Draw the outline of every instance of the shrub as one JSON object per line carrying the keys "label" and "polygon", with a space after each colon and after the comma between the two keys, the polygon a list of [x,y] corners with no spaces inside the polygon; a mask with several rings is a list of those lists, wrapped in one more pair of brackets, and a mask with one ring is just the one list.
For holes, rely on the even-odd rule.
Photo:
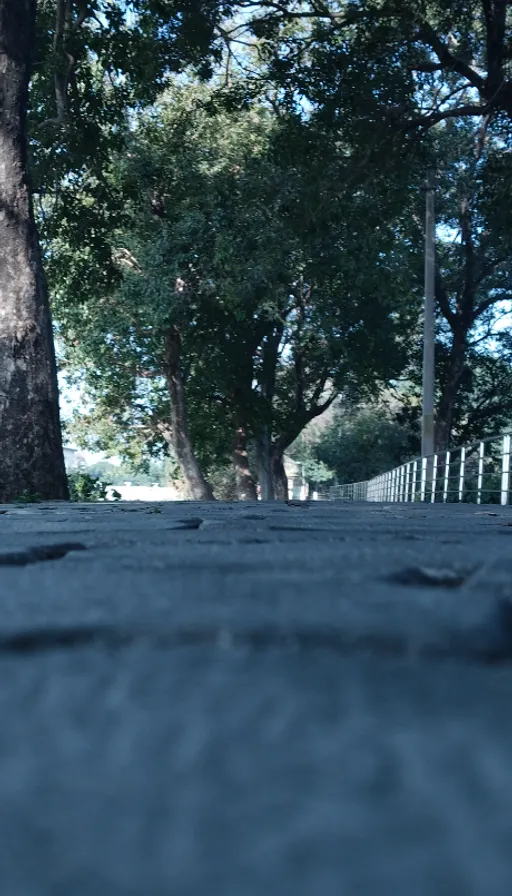
{"label": "shrub", "polygon": [[236,476],[232,465],[226,465],[226,466],[209,472],[208,479],[213,489],[215,498],[222,501],[237,501],[236,480]]}
{"label": "shrub", "polygon": [[43,500],[39,494],[30,492],[29,490],[24,490],[18,497],[13,500],[13,503],[21,505],[26,504],[39,503]]}
{"label": "shrub", "polygon": [[[70,496],[70,501],[77,502],[98,502],[107,500],[107,491],[109,484],[89,473],[81,471],[76,471],[68,474],[68,481]],[[121,495],[115,489],[111,496],[116,500],[120,499]]]}

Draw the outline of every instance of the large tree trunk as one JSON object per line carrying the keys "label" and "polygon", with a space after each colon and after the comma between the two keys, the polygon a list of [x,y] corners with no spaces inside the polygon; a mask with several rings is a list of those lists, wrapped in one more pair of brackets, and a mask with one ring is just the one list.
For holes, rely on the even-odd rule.
{"label": "large tree trunk", "polygon": [[68,499],[68,490],[60,427],[57,376],[49,303],[27,175],[27,141],[26,126],[30,62],[34,44],[36,0],[0,0],[0,501],[10,501],[24,492],[38,495],[45,499]]}
{"label": "large tree trunk", "polygon": [[180,467],[190,496],[193,500],[204,501],[214,500],[212,488],[204,477],[194,453],[189,434],[185,395],[181,371],[181,340],[179,332],[176,327],[171,327],[164,335],[164,371],[166,378],[169,392],[171,409],[171,427],[170,440]]}
{"label": "large tree trunk", "polygon": [[[259,374],[259,383],[261,395],[263,402],[263,418],[257,444],[257,454],[258,476],[260,485],[262,501],[272,501],[276,500],[275,481],[272,458],[273,454],[272,439],[273,404],[275,394],[279,349],[284,330],[284,324],[281,320],[273,329],[272,333],[264,340],[262,351],[262,364]],[[283,493],[283,484],[281,470],[276,474],[279,481],[279,492]]]}
{"label": "large tree trunk", "polygon": [[450,445],[455,407],[465,367],[467,351],[466,327],[461,326],[454,331],[447,379],[444,385],[437,410],[435,432],[435,448],[437,452],[446,451]]}
{"label": "large tree trunk", "polygon": [[247,448],[247,430],[245,426],[239,422],[236,429],[233,447],[233,462],[236,478],[236,487],[238,500],[244,501],[248,500],[257,501],[257,493],[255,483],[250,469]]}
{"label": "large tree trunk", "polygon": [[275,500],[274,483],[271,466],[271,457],[270,438],[267,429],[261,435],[257,445],[257,470],[261,493],[261,501],[271,501]]}
{"label": "large tree trunk", "polygon": [[271,457],[271,465],[275,500],[288,500],[288,479],[284,467],[283,454],[279,451],[273,451]]}

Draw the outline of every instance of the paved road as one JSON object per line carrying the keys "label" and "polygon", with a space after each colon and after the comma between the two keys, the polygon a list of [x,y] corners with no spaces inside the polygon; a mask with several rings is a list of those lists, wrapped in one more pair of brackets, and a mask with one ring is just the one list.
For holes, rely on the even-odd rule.
{"label": "paved road", "polygon": [[0,508],[0,896],[332,896],[510,896],[512,882],[512,510],[501,507],[319,504],[303,507],[280,505],[42,505]]}

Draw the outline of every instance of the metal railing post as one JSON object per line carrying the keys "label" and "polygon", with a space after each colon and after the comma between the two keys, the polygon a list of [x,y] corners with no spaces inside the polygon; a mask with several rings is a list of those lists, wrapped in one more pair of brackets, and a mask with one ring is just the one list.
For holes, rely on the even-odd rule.
{"label": "metal railing post", "polygon": [[459,482],[459,490],[458,494],[459,502],[463,501],[465,478],[465,473],[466,451],[465,447],[461,447],[460,452],[460,459]]}
{"label": "metal railing post", "polygon": [[503,437],[502,450],[502,464],[501,487],[501,504],[504,505],[508,504],[509,485],[510,475],[510,452],[511,438],[509,434],[508,434]]}
{"label": "metal railing post", "polygon": [[[495,474],[495,454],[493,448],[487,449],[487,444],[500,442],[501,462],[501,476],[500,499],[502,504],[510,504],[511,473],[512,430],[499,436],[488,437],[456,449],[459,454],[459,468],[453,466],[454,451],[447,450],[443,455],[435,454],[414,459],[365,481],[339,484],[330,487],[319,496],[322,500],[411,502],[416,501],[436,503],[438,499],[445,503],[449,501],[476,501],[479,505],[492,488],[492,484],[484,488],[486,458],[491,465],[490,470],[493,478]],[[476,483],[472,482],[475,475]]]}
{"label": "metal railing post", "polygon": [[445,464],[444,478],[443,497],[443,502],[446,503],[448,496],[449,479],[450,467],[450,451],[446,451]]}
{"label": "metal railing post", "polygon": [[425,501],[426,490],[427,470],[427,457],[422,457],[421,462],[421,482],[420,501],[423,502]]}
{"label": "metal railing post", "polygon": [[481,504],[481,497],[483,482],[484,458],[485,444],[482,440],[479,445],[478,475],[477,488],[477,504]]}
{"label": "metal railing post", "polygon": [[437,472],[438,462],[438,456],[439,455],[435,454],[433,459],[432,480],[431,499],[431,503],[435,503],[436,491]]}

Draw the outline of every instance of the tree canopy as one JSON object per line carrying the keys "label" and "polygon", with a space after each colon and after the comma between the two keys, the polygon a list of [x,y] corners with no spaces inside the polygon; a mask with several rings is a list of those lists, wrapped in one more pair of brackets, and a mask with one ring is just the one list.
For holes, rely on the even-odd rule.
{"label": "tree canopy", "polygon": [[[393,196],[343,191],[330,193],[336,170],[344,163],[344,151],[293,116],[277,121],[266,105],[229,113],[208,110],[209,90],[188,85],[170,89],[150,111],[138,119],[128,155],[114,164],[113,176],[126,200],[125,223],[116,233],[112,254],[125,275],[120,288],[98,295],[96,283],[79,304],[69,300],[75,277],[67,243],[55,244],[49,271],[53,274],[59,321],[68,346],[68,364],[81,371],[99,407],[110,408],[113,440],[133,439],[133,426],[127,429],[126,419],[139,420],[141,437],[150,452],[169,442],[169,400],[165,362],[166,331],[172,326],[180,332],[192,443],[206,469],[229,458],[233,432],[243,430],[245,439],[261,442],[265,430],[278,460],[308,422],[323,411],[340,392],[363,393],[400,371],[406,359],[404,332],[416,312],[403,272],[411,247],[394,245],[397,210]],[[386,224],[379,223],[383,206],[396,216]],[[365,250],[367,264],[359,264],[360,251]],[[377,209],[367,198],[380,202]]]}

